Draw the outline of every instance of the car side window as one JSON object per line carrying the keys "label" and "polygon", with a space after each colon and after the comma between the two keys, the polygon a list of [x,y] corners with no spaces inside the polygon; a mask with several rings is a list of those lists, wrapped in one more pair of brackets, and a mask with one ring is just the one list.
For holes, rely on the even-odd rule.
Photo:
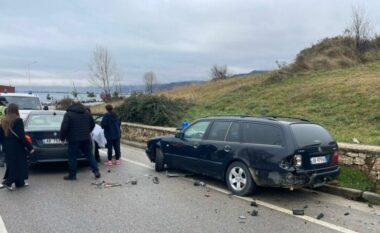
{"label": "car side window", "polygon": [[282,145],[281,129],[277,127],[270,125],[263,124],[249,123],[243,123],[243,142],[250,143],[260,144],[273,145]]}
{"label": "car side window", "polygon": [[221,121],[217,121],[212,124],[208,137],[208,140],[223,141],[225,140],[226,134],[231,124],[231,122]]}
{"label": "car side window", "polygon": [[194,124],[187,128],[185,132],[184,133],[184,139],[194,139],[201,140],[207,129],[210,123],[210,121],[202,121]]}
{"label": "car side window", "polygon": [[240,124],[235,122],[233,122],[228,132],[227,136],[226,141],[233,142],[240,142]]}

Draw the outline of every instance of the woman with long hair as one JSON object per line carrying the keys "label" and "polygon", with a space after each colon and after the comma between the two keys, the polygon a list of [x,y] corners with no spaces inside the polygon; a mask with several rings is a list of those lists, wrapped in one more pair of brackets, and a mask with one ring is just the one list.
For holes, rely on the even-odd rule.
{"label": "woman with long hair", "polygon": [[23,120],[19,116],[19,110],[17,104],[8,104],[7,111],[5,117],[1,118],[0,137],[0,142],[2,143],[5,154],[6,170],[3,183],[2,184],[10,190],[13,190],[12,186],[14,182],[17,188],[23,187],[27,184],[25,182],[28,178],[27,153],[32,153],[34,152],[33,148],[27,140],[26,141]]}

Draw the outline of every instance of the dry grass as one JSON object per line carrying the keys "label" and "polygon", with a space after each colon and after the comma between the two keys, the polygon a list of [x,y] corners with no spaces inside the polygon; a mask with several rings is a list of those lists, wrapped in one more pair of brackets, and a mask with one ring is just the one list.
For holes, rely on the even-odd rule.
{"label": "dry grass", "polygon": [[[100,104],[94,105],[89,108],[91,108],[91,112],[94,114],[102,114],[106,112],[105,107],[106,103],[102,103]],[[119,106],[123,101],[124,100],[118,100],[116,101],[111,101],[113,102],[109,103],[113,105],[113,107]]]}

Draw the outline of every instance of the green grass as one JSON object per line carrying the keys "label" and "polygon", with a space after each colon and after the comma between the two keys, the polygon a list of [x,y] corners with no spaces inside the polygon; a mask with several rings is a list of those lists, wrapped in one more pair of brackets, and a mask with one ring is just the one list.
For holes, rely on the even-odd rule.
{"label": "green grass", "polygon": [[380,194],[380,185],[376,186],[374,182],[369,178],[368,178],[366,174],[361,171],[345,166],[341,166],[341,172],[337,179],[331,183],[331,184],[340,186],[345,187],[362,190],[363,191],[368,191],[375,192]]}
{"label": "green grass", "polygon": [[189,86],[161,93],[173,98],[186,98],[193,103],[192,107],[188,110],[184,119],[193,120],[206,115],[219,114],[275,115],[301,117],[320,123],[327,128],[338,141],[345,142],[351,142],[354,137],[358,138],[364,144],[380,145],[380,61],[348,68],[325,71],[317,71],[288,75],[283,79],[271,84],[265,82],[270,74],[263,74],[246,77]]}

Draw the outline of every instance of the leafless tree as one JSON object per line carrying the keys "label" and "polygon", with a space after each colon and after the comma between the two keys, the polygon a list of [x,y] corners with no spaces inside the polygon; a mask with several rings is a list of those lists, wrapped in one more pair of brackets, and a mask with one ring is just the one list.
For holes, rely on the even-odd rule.
{"label": "leafless tree", "polygon": [[365,49],[365,45],[368,40],[370,36],[371,31],[370,22],[368,18],[364,9],[359,6],[355,6],[353,7],[352,8],[352,20],[348,30],[355,41],[355,45],[358,52],[361,53]]}
{"label": "leafless tree", "polygon": [[144,79],[145,89],[146,93],[153,93],[154,89],[155,86],[157,81],[156,76],[154,72],[150,71],[151,72],[148,72],[144,74],[144,78],[142,79]]}
{"label": "leafless tree", "polygon": [[113,96],[118,97],[122,96],[122,79],[121,74],[117,71],[114,72],[113,87]]}
{"label": "leafless tree", "polygon": [[94,84],[102,88],[107,98],[111,97],[111,84],[112,78],[115,74],[116,70],[116,65],[113,63],[111,54],[107,48],[101,46],[97,46],[93,52],[93,55],[89,66],[90,72],[90,81]]}
{"label": "leafless tree", "polygon": [[211,80],[215,80],[213,81],[226,79],[230,76],[228,74],[227,67],[225,65],[223,66],[214,65],[211,69]]}

